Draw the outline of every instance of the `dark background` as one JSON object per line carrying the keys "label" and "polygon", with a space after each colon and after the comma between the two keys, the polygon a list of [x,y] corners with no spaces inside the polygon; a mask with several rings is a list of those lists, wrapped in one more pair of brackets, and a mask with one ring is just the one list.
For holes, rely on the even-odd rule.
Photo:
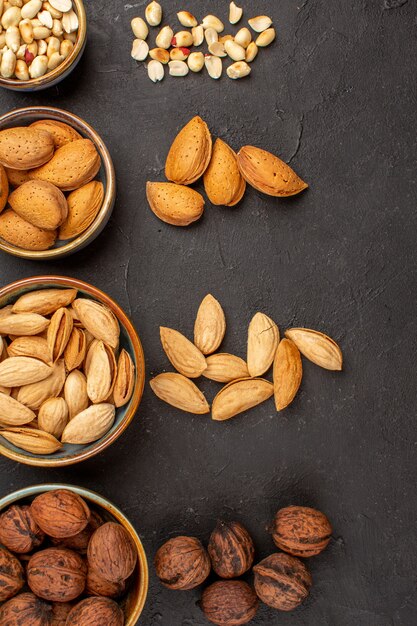
{"label": "dark background", "polygon": [[[417,623],[416,456],[415,376],[417,311],[415,278],[416,214],[415,130],[416,6],[412,0],[254,0],[242,2],[246,19],[261,12],[272,15],[278,33],[276,44],[260,53],[248,80],[214,82],[205,73],[151,84],[142,65],[132,61],[130,19],[144,12],[145,2],[88,1],[89,43],[79,69],[63,85],[38,95],[1,94],[1,112],[24,105],[50,104],[74,111],[97,129],[110,149],[117,172],[118,194],[113,217],[103,234],[88,249],[59,263],[33,263],[3,255],[0,261],[2,284],[34,274],[56,273],[83,278],[109,293],[130,313],[144,345],[148,377],[170,368],[159,343],[159,325],[171,326],[191,336],[195,314],[202,297],[210,291],[223,304],[229,324],[223,350],[245,356],[247,322],[258,309],[268,314],[284,329],[293,324],[326,331],[342,345],[345,361],[344,372],[332,374],[306,362],[302,389],[292,407],[277,415],[272,401],[225,423],[213,423],[209,416],[193,416],[175,410],[154,397],[147,386],[136,420],[118,442],[98,457],[70,469],[44,471],[1,460],[1,494],[42,481],[64,481],[95,489],[120,506],[139,531],[150,561],[151,587],[141,623],[151,626],[199,626],[206,623],[196,604],[200,591],[183,593],[164,590],[154,576],[152,558],[159,544],[177,534],[195,534],[206,542],[217,518],[237,519],[246,524],[256,540],[258,560],[275,551],[265,528],[277,509],[291,503],[315,506],[328,514],[335,531],[328,551],[308,562],[315,580],[311,596],[300,609],[287,615],[262,607],[253,623],[260,625],[325,626],[412,626]],[[163,180],[163,167],[168,148],[178,130],[195,114],[201,114],[213,131],[237,149],[244,144],[257,144],[282,156],[310,185],[310,189],[294,199],[272,199],[250,190],[237,208],[206,207],[204,219],[188,229],[176,229],[162,223],[150,212],[145,199],[145,180]],[[164,0],[170,23],[177,28],[175,12],[190,9],[201,19],[209,11],[226,20],[228,2],[190,0],[185,4]],[[219,387],[206,382],[202,385],[210,400]]]}

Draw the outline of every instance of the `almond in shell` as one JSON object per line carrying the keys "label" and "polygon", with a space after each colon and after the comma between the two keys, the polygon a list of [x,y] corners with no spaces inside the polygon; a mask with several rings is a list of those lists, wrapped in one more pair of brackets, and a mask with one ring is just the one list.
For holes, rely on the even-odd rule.
{"label": "almond in shell", "polygon": [[34,313],[10,313],[0,318],[0,334],[15,335],[19,336],[21,335],[30,336],[39,334],[46,330],[50,323],[50,321],[41,315]]}
{"label": "almond in shell", "polygon": [[108,399],[113,389],[117,369],[115,357],[113,350],[102,341],[98,341],[93,347],[87,375],[87,392],[90,399],[94,404],[99,404]]}
{"label": "almond in shell", "polygon": [[238,165],[242,175],[247,182],[253,187],[259,191],[268,195],[279,197],[285,197],[295,195],[307,188],[308,184],[301,180],[295,172],[283,161],[276,156],[266,151],[256,147],[250,146],[244,146],[239,152],[237,156]]}
{"label": "almond in shell", "polygon": [[212,149],[212,140],[210,132],[206,123],[197,115],[181,130],[175,139],[171,147],[166,161],[165,172],[166,178],[175,183],[185,185],[190,185],[201,177],[208,166],[210,162]]}
{"label": "almond in shell", "polygon": [[195,414],[206,414],[210,412],[210,408],[205,397],[193,382],[183,375],[176,373],[161,373],[150,381],[150,386],[157,397],[171,405],[181,410]]}
{"label": "almond in shell", "polygon": [[57,361],[50,370],[51,372],[49,376],[41,381],[25,385],[20,388],[17,393],[17,397],[18,401],[24,404],[33,410],[39,409],[43,402],[49,398],[59,396],[64,386],[66,374],[64,362],[62,359]]}
{"label": "almond in shell", "polygon": [[194,329],[194,343],[204,355],[211,354],[217,350],[222,342],[226,331],[226,322],[223,310],[219,302],[209,293],[201,303],[196,318]]}
{"label": "almond in shell", "polygon": [[116,349],[119,343],[120,329],[118,321],[114,314],[108,307],[90,299],[83,298],[79,298],[74,301],[72,306],[75,311],[78,318],[86,329],[97,339],[101,340],[110,346],[111,348]]}
{"label": "almond in shell", "polygon": [[249,326],[248,333],[247,361],[249,373],[251,377],[261,376],[269,369],[274,359],[275,353],[280,339],[278,327],[273,320],[259,311],[252,319]]}
{"label": "almond in shell", "polygon": [[77,327],[73,327],[71,334],[64,352],[64,356],[66,368],[70,372],[75,369],[80,368],[86,356],[87,342],[85,332],[81,329]]}
{"label": "almond in shell", "polygon": [[77,289],[45,289],[32,291],[20,296],[13,306],[13,313],[37,313],[41,315],[48,315],[63,307],[69,306],[73,302],[77,294]]}
{"label": "almond in shell", "polygon": [[51,356],[48,345],[47,340],[42,337],[36,336],[23,336],[15,339],[8,347],[8,353],[10,357],[15,356],[24,356],[36,358],[50,365],[51,363]]}
{"label": "almond in shell", "polygon": [[204,377],[217,382],[224,383],[228,383],[243,378],[249,377],[249,374],[246,362],[241,358],[231,354],[225,353],[217,353],[211,355],[206,358],[207,368],[202,374]]}
{"label": "almond in shell", "polygon": [[13,187],[17,187],[31,179],[29,178],[29,170],[17,170],[5,167],[5,171],[8,179],[9,185]]}
{"label": "almond in shell", "polygon": [[214,145],[210,163],[204,174],[204,185],[207,196],[212,204],[222,206],[235,206],[242,198],[246,189],[246,182],[242,176],[238,166],[235,152],[221,139],[217,139]]}
{"label": "almond in shell", "polygon": [[40,429],[51,434],[58,439],[60,438],[68,421],[68,407],[64,398],[49,398],[40,407],[38,415],[38,424]]}
{"label": "almond in shell", "polygon": [[285,332],[286,337],[292,340],[303,355],[308,359],[321,367],[329,370],[338,371],[342,370],[343,364],[343,358],[341,349],[334,340],[321,332],[305,328],[292,328]]}
{"label": "almond in shell", "polygon": [[269,381],[259,378],[249,378],[232,382],[227,385],[218,393],[214,399],[212,407],[212,419],[216,421],[224,421],[231,418],[256,406],[270,398],[274,392],[273,385]]}
{"label": "almond in shell", "polygon": [[55,185],[63,191],[70,191],[88,183],[94,178],[100,169],[101,161],[100,157],[92,141],[88,139],[80,139],[64,145],[57,149],[50,161],[41,167],[31,170],[30,175],[31,179],[45,180]]}
{"label": "almond in shell", "polygon": [[49,230],[56,230],[66,218],[68,213],[68,207],[66,198],[60,189],[46,181],[31,180],[21,185],[10,194],[9,199],[9,203],[13,210],[22,218],[38,228]]}
{"label": "almond in shell", "polygon": [[115,419],[115,409],[114,405],[106,403],[93,405],[81,412],[72,419],[65,428],[61,440],[64,443],[79,444],[86,444],[91,443],[101,438],[109,431],[113,424]]}
{"label": "almond in shell", "polygon": [[22,385],[27,385],[41,381],[47,378],[52,373],[52,368],[43,362],[37,359],[29,357],[20,356],[18,357],[11,357],[0,363],[0,385],[7,387],[19,387]]}
{"label": "almond in shell", "polygon": [[0,421],[1,425],[18,426],[32,422],[36,417],[35,413],[30,409],[13,398],[3,393],[0,393]]}
{"label": "almond in shell", "polygon": [[35,128],[39,130],[43,130],[49,132],[53,138],[55,147],[57,149],[70,142],[82,139],[82,136],[73,128],[67,124],[56,120],[38,120],[30,125],[29,128]]}
{"label": "almond in shell", "polygon": [[89,400],[87,392],[87,383],[86,378],[83,373],[78,370],[73,370],[68,376],[65,382],[64,389],[64,397],[68,407],[70,420],[87,408],[89,404]]}
{"label": "almond in shell", "polygon": [[67,199],[68,203],[68,216],[60,228],[58,238],[61,240],[67,240],[76,237],[89,228],[96,218],[102,205],[104,196],[104,188],[102,183],[98,181],[92,181],[70,193]]}
{"label": "almond in shell", "polygon": [[41,430],[32,428],[18,427],[14,428],[9,428],[6,430],[0,431],[0,435],[15,446],[32,453],[44,455],[51,454],[62,448],[62,444],[52,435]]}
{"label": "almond in shell", "polygon": [[132,359],[129,353],[124,348],[120,354],[117,367],[117,374],[113,391],[113,397],[116,408],[126,405],[129,401],[132,395],[135,383],[135,367]]}
{"label": "almond in shell", "polygon": [[172,183],[147,182],[146,189],[147,199],[151,209],[158,218],[171,225],[178,226],[187,226],[201,218],[204,210],[204,199],[198,192],[185,186]]}
{"label": "almond in shell", "polygon": [[38,228],[22,218],[13,210],[7,209],[0,214],[0,237],[8,243],[12,245],[26,250],[37,251],[41,251],[49,249],[55,244],[56,238],[56,232],[49,230]]}
{"label": "almond in shell", "polygon": [[0,214],[6,206],[8,200],[9,192],[9,183],[6,171],[4,167],[0,163]]}
{"label": "almond in shell", "polygon": [[27,170],[41,166],[50,160],[54,152],[54,141],[52,135],[44,130],[27,127],[16,127],[0,131],[0,162],[3,166],[17,170]]}
{"label": "almond in shell", "polygon": [[73,319],[68,309],[64,307],[60,307],[53,315],[47,332],[47,340],[50,353],[52,355],[52,359],[54,363],[62,356],[66,347],[72,332],[73,326]]}
{"label": "almond in shell", "polygon": [[196,378],[200,376],[207,367],[206,361],[201,351],[190,341],[184,335],[173,329],[164,327],[160,327],[160,335],[162,346],[168,358],[177,371],[189,378]]}
{"label": "almond in shell", "polygon": [[275,356],[273,374],[275,403],[277,411],[285,409],[294,399],[300,386],[302,379],[302,364],[300,352],[295,344],[290,339],[284,338],[279,344]]}

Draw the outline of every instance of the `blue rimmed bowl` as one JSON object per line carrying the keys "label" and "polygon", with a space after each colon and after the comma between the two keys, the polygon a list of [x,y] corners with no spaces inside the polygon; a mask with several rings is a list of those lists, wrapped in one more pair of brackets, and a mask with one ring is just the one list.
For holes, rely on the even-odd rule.
{"label": "blue rimmed bowl", "polygon": [[138,622],[146,601],[149,581],[148,568],[146,554],[140,538],[132,525],[126,517],[114,504],[95,492],[76,486],[64,484],[42,484],[20,489],[0,499],[0,513],[13,504],[29,504],[38,494],[59,489],[66,489],[74,492],[86,500],[87,504],[96,509],[105,521],[114,521],[120,523],[128,533],[134,544],[138,555],[138,559],[131,586],[127,596],[122,605],[125,615],[125,626],[135,626]]}
{"label": "blue rimmed bowl", "polygon": [[15,446],[0,436],[0,453],[9,458],[28,465],[47,467],[56,467],[74,464],[95,456],[114,442],[130,424],[139,406],[143,393],[145,378],[145,366],[143,349],[138,335],[130,320],[118,304],[106,294],[95,287],[83,281],[73,278],[58,276],[40,276],[20,280],[0,289],[0,308],[12,304],[22,295],[34,290],[56,288],[74,288],[78,290],[79,296],[95,300],[109,307],[119,321],[120,329],[120,348],[126,350],[132,358],[135,366],[135,383],[131,400],[124,406],[116,409],[116,418],[111,430],[99,440],[90,444],[82,445],[64,444],[62,448],[54,454],[46,455],[36,455],[25,451]]}

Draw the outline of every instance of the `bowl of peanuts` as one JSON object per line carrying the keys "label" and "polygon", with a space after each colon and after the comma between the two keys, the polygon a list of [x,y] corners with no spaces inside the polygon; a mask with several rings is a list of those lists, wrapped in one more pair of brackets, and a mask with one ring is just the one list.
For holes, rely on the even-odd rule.
{"label": "bowl of peanuts", "polygon": [[14,91],[31,92],[54,86],[68,76],[77,65],[85,49],[87,28],[86,15],[82,0],[9,0],[0,4],[0,86]]}

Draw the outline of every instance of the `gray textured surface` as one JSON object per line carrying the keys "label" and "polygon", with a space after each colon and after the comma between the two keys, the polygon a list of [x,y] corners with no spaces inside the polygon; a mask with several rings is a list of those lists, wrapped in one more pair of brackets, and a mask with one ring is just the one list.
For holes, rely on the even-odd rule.
{"label": "gray textured surface", "polygon": [[[154,398],[147,387],[137,418],[126,434],[99,458],[63,471],[44,471],[22,467],[7,460],[1,460],[1,495],[28,484],[58,480],[94,488],[121,506],[141,533],[150,561],[161,542],[178,533],[192,533],[206,540],[218,517],[237,518],[246,524],[256,539],[259,559],[273,551],[273,544],[264,529],[277,508],[290,503],[309,504],[326,511],[334,526],[334,539],[325,553],[309,562],[315,583],[308,603],[292,614],[277,614],[262,607],[253,623],[258,625],[331,626],[414,626],[417,618],[416,469],[415,375],[417,318],[415,256],[416,209],[415,130],[416,4],[410,0],[311,0],[251,1],[242,5],[252,13],[271,13],[279,32],[276,45],[259,56],[249,80],[215,82],[202,75],[151,85],[144,69],[130,60],[130,19],[143,10],[146,2],[95,0],[88,5],[90,35],[85,57],[75,75],[57,89],[33,97],[1,92],[1,111],[28,104],[53,104],[79,113],[101,133],[113,155],[118,177],[118,197],[113,219],[95,245],[63,263],[35,264],[1,256],[2,283],[40,273],[61,273],[82,278],[105,290],[129,310],[143,340],[149,376],[168,367],[158,340],[158,325],[168,325],[190,334],[198,302],[210,291],[223,303],[229,324],[224,348],[244,356],[246,326],[255,310],[265,310],[280,326],[305,325],[326,331],[342,344],[346,363],[344,374],[332,374],[306,363],[301,394],[284,416],[275,414],[272,402],[222,425],[180,413]],[[237,209],[207,207],[204,219],[191,229],[174,229],[156,220],[143,199],[146,179],[162,180],[164,159],[176,131],[197,112],[235,149],[250,142],[281,154],[311,186],[310,191],[290,200],[270,200],[251,190]],[[151,569],[151,591],[141,623],[151,626],[199,626],[206,623],[195,605],[199,592],[176,593],[161,589]],[[176,10],[188,8],[201,17],[209,11],[224,15],[228,2],[190,0],[184,5],[166,1],[172,19]],[[202,385],[211,398],[217,385]]]}

